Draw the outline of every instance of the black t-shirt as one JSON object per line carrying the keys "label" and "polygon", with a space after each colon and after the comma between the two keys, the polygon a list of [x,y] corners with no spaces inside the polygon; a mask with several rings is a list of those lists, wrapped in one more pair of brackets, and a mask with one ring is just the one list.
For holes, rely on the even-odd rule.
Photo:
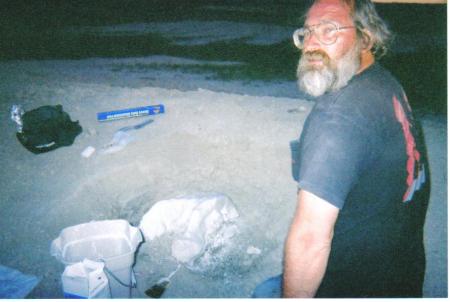
{"label": "black t-shirt", "polygon": [[401,86],[384,68],[377,64],[373,65],[353,78],[347,86],[336,92],[328,93],[318,98],[315,106],[305,122],[300,140],[298,181],[300,189],[308,191],[338,207],[340,211],[335,227],[331,253],[325,276],[317,293],[317,297],[417,296],[421,294],[424,270],[423,225],[428,199],[425,177],[426,162],[422,134],[412,116],[406,97]]}

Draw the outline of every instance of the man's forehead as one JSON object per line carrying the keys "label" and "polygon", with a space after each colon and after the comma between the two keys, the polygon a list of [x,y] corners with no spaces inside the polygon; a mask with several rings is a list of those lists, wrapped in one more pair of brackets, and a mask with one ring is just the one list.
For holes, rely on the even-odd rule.
{"label": "man's forehead", "polygon": [[352,20],[350,14],[351,10],[350,7],[343,2],[338,0],[320,0],[313,5],[308,12],[305,24],[310,26],[316,24],[320,23],[322,21],[332,21],[345,25],[351,24]]}

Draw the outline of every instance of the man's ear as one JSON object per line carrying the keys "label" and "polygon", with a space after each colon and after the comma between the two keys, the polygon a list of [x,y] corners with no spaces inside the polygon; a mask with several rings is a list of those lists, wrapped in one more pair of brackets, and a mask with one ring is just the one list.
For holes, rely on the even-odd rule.
{"label": "man's ear", "polygon": [[363,30],[361,31],[362,37],[362,50],[365,51],[371,51],[372,48],[374,44],[372,34],[367,30]]}

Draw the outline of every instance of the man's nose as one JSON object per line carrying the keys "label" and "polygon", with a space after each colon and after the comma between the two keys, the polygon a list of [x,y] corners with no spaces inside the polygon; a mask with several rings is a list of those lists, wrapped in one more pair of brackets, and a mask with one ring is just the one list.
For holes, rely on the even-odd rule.
{"label": "man's nose", "polygon": [[306,38],[305,36],[304,43],[304,48],[303,46],[304,51],[307,51],[316,50],[321,47],[321,43],[319,39],[317,37],[315,32],[313,32]]}

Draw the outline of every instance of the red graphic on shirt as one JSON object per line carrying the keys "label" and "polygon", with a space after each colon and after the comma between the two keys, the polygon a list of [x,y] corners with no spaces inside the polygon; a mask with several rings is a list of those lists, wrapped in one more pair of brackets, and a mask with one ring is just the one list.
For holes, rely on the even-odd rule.
{"label": "red graphic on shirt", "polygon": [[[393,104],[395,113],[397,120],[401,123],[406,143],[406,150],[408,158],[407,161],[407,173],[408,173],[406,182],[408,186],[408,188],[403,197],[403,201],[407,201],[411,198],[407,198],[413,193],[411,192],[415,190],[415,170],[420,168],[416,165],[418,165],[420,160],[420,154],[416,148],[416,143],[414,137],[411,132],[411,124],[400,101],[399,101],[395,95],[393,97]],[[408,111],[411,111],[406,95],[404,95],[404,103],[406,104]]]}

